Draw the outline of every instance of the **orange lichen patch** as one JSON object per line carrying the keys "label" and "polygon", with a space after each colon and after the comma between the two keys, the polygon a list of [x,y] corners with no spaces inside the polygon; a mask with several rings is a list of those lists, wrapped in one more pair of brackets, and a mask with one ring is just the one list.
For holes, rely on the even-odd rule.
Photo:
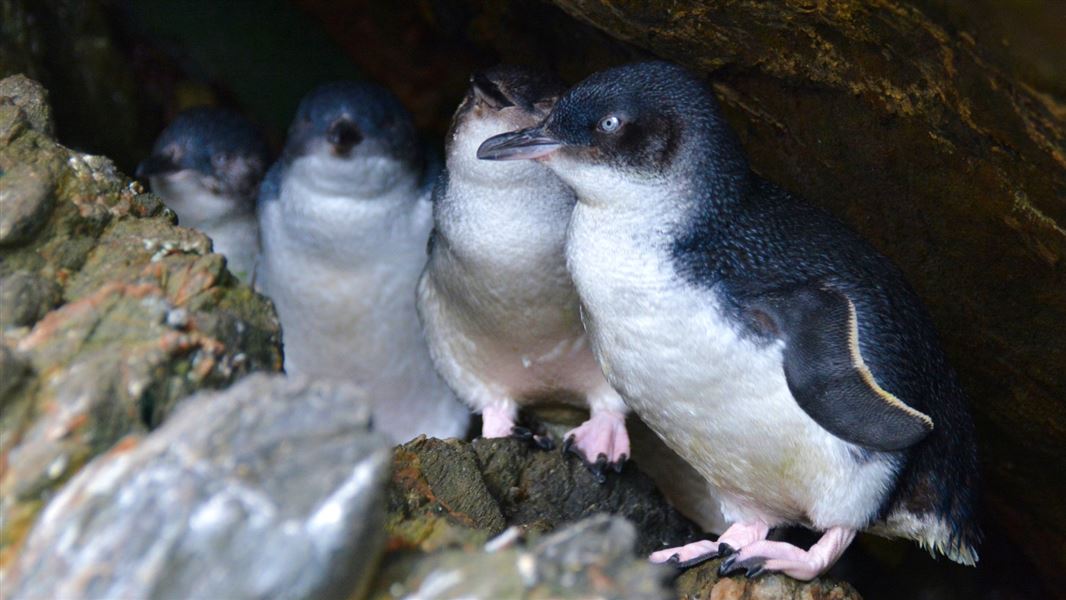
{"label": "orange lichen patch", "polygon": [[30,350],[57,334],[66,322],[72,319],[76,319],[96,310],[109,299],[121,293],[128,285],[118,282],[113,282],[104,285],[91,295],[75,302],[69,303],[60,308],[49,313],[40,321],[36,325],[30,334],[19,343],[18,349],[22,351]]}
{"label": "orange lichen patch", "polygon": [[129,452],[136,448],[140,443],[142,439],[142,436],[134,434],[125,436],[116,443],[109,452],[109,454],[121,454]]}

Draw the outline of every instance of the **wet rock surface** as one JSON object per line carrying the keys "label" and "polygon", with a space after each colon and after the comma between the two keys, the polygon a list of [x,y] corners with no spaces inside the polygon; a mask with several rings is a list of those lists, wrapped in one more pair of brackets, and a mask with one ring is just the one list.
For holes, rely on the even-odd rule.
{"label": "wet rock surface", "polygon": [[384,492],[391,456],[386,438],[369,430],[370,409],[360,389],[328,386],[274,376],[252,375],[224,392],[206,392],[189,399],[164,426],[147,436],[130,436],[84,468],[44,510],[5,586],[9,598],[347,598],[359,595],[376,564],[384,543]]}
{"label": "wet rock surface", "polygon": [[251,371],[280,369],[279,328],[271,305],[228,273],[222,256],[210,253],[210,241],[196,231],[175,227],[173,213],[115,169],[107,158],[75,153],[51,139],[44,90],[24,77],[0,79],[0,215],[0,322],[4,377],[0,426],[0,453],[5,467],[0,478],[0,509],[5,513],[0,533],[0,567],[9,563],[40,505],[81,466],[129,433],[143,432],[159,423],[178,400],[202,388],[222,387]]}

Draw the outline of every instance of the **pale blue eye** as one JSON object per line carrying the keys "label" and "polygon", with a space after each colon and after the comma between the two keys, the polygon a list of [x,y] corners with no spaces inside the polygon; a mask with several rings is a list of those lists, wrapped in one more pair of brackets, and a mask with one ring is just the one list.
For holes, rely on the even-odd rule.
{"label": "pale blue eye", "polygon": [[621,126],[621,120],[616,116],[610,115],[601,119],[598,126],[600,130],[606,133],[613,133]]}

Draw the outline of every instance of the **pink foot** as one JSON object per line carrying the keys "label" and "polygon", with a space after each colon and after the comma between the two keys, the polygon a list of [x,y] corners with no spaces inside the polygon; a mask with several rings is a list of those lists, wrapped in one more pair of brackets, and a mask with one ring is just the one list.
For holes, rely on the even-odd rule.
{"label": "pink foot", "polygon": [[482,427],[482,437],[487,438],[499,438],[508,437],[513,434],[515,426],[515,410],[502,406],[496,405],[492,405],[485,408],[482,413],[483,426]]}
{"label": "pink foot", "polygon": [[597,411],[592,414],[591,418],[567,433],[565,437],[564,450],[575,452],[601,476],[604,468],[611,466],[620,472],[622,464],[629,458],[630,448],[629,439],[625,424],[625,414],[613,411]]}
{"label": "pink foot", "polygon": [[828,570],[838,560],[855,536],[855,530],[836,527],[828,530],[808,551],[783,542],[769,541],[759,541],[746,546],[723,562],[719,569],[720,574],[727,574],[742,570],[750,577],[754,577],[764,572],[780,572],[799,580],[809,581]]}
{"label": "pink foot", "polygon": [[679,547],[662,550],[651,554],[648,558],[655,563],[671,562],[681,568],[686,568],[718,557],[732,554],[739,550],[752,544],[759,543],[769,534],[769,528],[766,524],[759,522],[751,523],[735,523],[719,536],[718,540],[712,541],[703,540]]}

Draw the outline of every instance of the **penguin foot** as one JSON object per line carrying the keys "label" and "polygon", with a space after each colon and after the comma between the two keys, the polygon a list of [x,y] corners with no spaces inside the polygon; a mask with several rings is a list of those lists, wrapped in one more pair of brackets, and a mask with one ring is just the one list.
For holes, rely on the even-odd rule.
{"label": "penguin foot", "polygon": [[608,467],[619,473],[630,454],[629,438],[625,425],[625,414],[612,411],[597,411],[592,414],[591,418],[566,434],[563,448],[564,452],[572,452],[578,455],[601,482],[605,480],[605,473]]}
{"label": "penguin foot", "polygon": [[483,425],[482,426],[482,437],[487,438],[499,438],[508,437],[512,435],[515,428],[515,417],[516,409],[510,409],[506,407],[497,405],[491,405],[483,409],[482,414]]}
{"label": "penguin foot", "polygon": [[742,548],[764,539],[769,531],[769,527],[760,521],[752,523],[735,523],[719,536],[717,541],[704,540],[691,543],[681,547],[667,549],[650,554],[649,561],[656,563],[667,563],[682,569],[691,567],[710,560],[721,557],[728,557],[727,561],[735,557]]}
{"label": "penguin foot", "polygon": [[854,537],[856,531],[839,527],[828,529],[820,540],[807,551],[784,542],[761,540],[744,547],[724,561],[719,568],[719,575],[727,575],[743,570],[748,577],[756,577],[765,572],[780,572],[795,579],[808,581],[825,572],[837,561]]}

